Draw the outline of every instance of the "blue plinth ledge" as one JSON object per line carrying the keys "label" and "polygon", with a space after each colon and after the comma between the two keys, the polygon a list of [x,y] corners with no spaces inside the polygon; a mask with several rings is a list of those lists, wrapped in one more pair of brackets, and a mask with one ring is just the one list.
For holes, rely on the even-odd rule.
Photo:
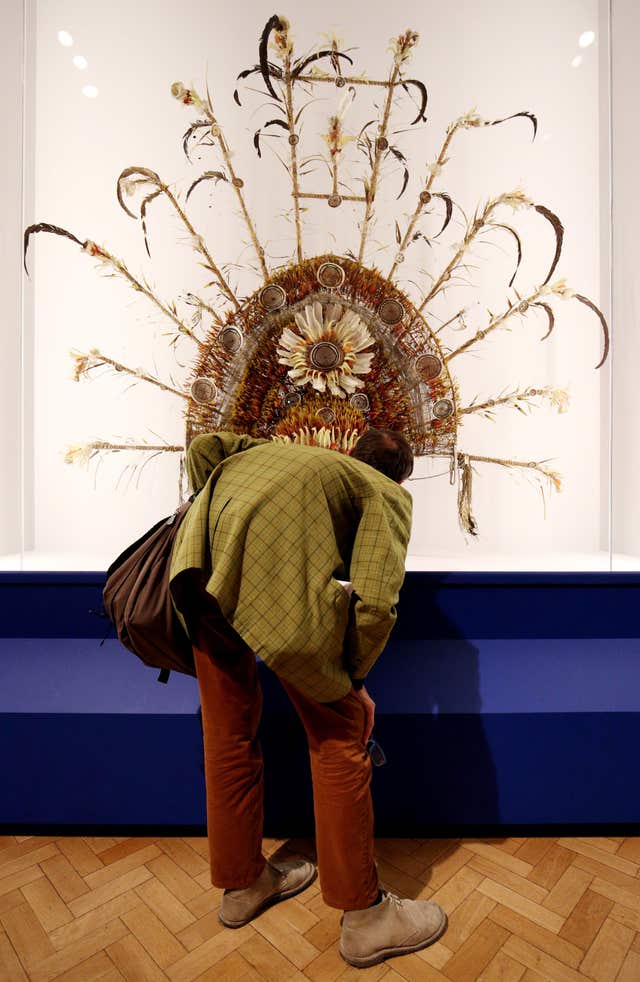
{"label": "blue plinth ledge", "polygon": [[[376,703],[375,737],[388,761],[372,772],[377,836],[456,836],[640,834],[640,783],[635,778],[635,759],[640,739],[640,573],[407,573],[392,639],[370,674],[366,685]],[[0,834],[205,835],[206,817],[198,680],[172,672],[167,684],[112,638],[102,641],[109,625],[93,613],[101,607],[102,573],[0,573]],[[277,677],[258,660],[264,703],[260,734],[265,766],[265,835],[275,837],[312,836],[314,829],[309,759],[304,730]]]}

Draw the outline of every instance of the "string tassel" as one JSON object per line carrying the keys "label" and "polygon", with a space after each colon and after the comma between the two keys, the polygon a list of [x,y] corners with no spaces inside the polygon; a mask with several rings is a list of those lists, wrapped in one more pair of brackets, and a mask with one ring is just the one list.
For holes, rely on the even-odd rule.
{"label": "string tassel", "polygon": [[458,454],[458,461],[461,473],[458,489],[458,515],[461,528],[466,532],[474,536],[478,535],[478,529],[476,520],[472,513],[472,469],[469,454]]}

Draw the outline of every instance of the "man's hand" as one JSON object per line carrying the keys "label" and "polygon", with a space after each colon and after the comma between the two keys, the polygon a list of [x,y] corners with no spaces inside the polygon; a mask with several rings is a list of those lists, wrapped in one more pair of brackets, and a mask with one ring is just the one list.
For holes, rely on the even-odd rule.
{"label": "man's hand", "polygon": [[363,704],[367,714],[367,725],[364,739],[365,745],[370,737],[374,726],[375,710],[375,703],[370,696],[364,686],[360,690],[352,689],[354,693]]}

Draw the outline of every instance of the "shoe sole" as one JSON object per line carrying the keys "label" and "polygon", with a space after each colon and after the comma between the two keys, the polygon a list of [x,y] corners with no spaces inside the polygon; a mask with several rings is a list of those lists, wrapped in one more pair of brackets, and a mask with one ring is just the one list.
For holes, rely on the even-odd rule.
{"label": "shoe sole", "polygon": [[448,919],[446,914],[443,910],[443,922],[433,935],[417,944],[409,946],[382,949],[368,956],[358,957],[347,957],[339,947],[339,953],[343,959],[351,965],[360,968],[366,968],[372,966],[392,957],[408,954],[418,951],[436,942],[446,931],[448,924]]}
{"label": "shoe sole", "polygon": [[275,894],[267,898],[251,915],[244,919],[239,921],[230,921],[223,918],[221,911],[219,911],[218,916],[219,921],[227,927],[232,928],[238,928],[243,926],[248,923],[269,907],[279,902],[296,895],[304,890],[313,883],[318,874],[317,868],[315,868],[312,875],[301,884],[296,887],[280,893]]}

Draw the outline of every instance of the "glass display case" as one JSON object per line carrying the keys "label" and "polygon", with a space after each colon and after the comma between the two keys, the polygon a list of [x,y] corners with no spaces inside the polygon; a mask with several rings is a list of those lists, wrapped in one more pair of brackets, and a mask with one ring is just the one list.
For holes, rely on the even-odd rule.
{"label": "glass display case", "polygon": [[[630,122],[638,20],[631,2],[619,4],[613,22],[609,0],[541,0],[536,5],[462,1],[450,14],[430,0],[390,8],[380,2],[291,9],[289,29],[265,31],[264,11],[255,3],[223,8],[196,0],[175,4],[91,5],[75,0],[10,2],[2,16],[15,61],[5,65],[12,141],[1,192],[13,231],[5,253],[2,385],[3,492],[0,519],[0,569],[97,570],[185,496],[184,448],[195,432],[242,418],[219,407],[239,393],[233,375],[205,370],[213,341],[231,358],[245,339],[232,316],[246,301],[263,291],[291,266],[309,262],[324,312],[333,300],[349,307],[386,366],[369,390],[363,362],[347,358],[348,340],[334,331],[316,357],[341,357],[343,376],[363,376],[338,398],[378,424],[376,393],[395,370],[419,453],[409,487],[415,502],[408,566],[411,570],[636,570],[640,565],[640,530],[635,505],[640,475],[635,427],[637,304],[634,284],[635,132]],[[338,279],[352,286],[360,268],[376,278],[371,316]],[[281,348],[279,399],[299,398]],[[288,56],[299,59],[296,85],[283,85]],[[33,226],[22,270],[18,230]],[[302,396],[322,392],[309,378]],[[401,295],[402,323],[392,315]],[[315,380],[333,366],[319,362]]]}

